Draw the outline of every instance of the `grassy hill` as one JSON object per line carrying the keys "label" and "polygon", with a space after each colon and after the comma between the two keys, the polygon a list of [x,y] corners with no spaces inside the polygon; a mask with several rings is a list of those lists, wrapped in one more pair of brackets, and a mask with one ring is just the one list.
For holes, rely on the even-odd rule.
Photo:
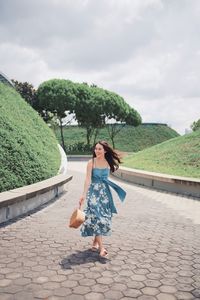
{"label": "grassy hill", "polygon": [[[115,140],[116,149],[127,152],[135,152],[139,151],[156,144],[160,143],[164,141],[178,136],[178,133],[169,127],[165,125],[145,124],[136,127],[130,126],[126,126],[120,131]],[[68,153],[79,154],[83,154],[81,150],[80,152],[71,146],[76,145],[79,143],[86,143],[86,130],[77,126],[67,126],[64,130],[64,137],[66,145],[68,149]],[[102,128],[97,136],[97,140],[106,140],[112,145],[108,135],[107,128]],[[60,130],[55,128],[55,133],[59,142],[60,142]]]}
{"label": "grassy hill", "polygon": [[56,175],[60,164],[60,155],[57,145],[57,141],[53,133],[33,109],[21,97],[13,88],[9,87],[2,83],[0,83],[0,192],[11,189],[30,184],[46,179],[54,175]]}
{"label": "grassy hill", "polygon": [[124,166],[130,167],[138,169],[156,172],[188,177],[193,177],[200,178],[200,130],[190,134],[175,138],[139,152],[134,154],[128,155],[124,160]]}

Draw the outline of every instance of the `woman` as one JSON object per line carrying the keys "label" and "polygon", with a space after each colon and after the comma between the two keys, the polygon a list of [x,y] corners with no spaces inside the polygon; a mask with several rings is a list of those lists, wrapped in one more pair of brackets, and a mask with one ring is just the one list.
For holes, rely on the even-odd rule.
{"label": "woman", "polygon": [[79,202],[80,208],[83,204],[85,199],[87,199],[87,206],[85,210],[86,215],[86,219],[81,228],[81,235],[85,237],[86,236],[94,236],[92,248],[93,251],[99,251],[101,257],[106,257],[108,254],[107,250],[104,248],[103,243],[102,236],[106,236],[111,234],[111,222],[113,213],[117,213],[109,186],[113,188],[117,193],[121,201],[123,201],[126,195],[125,191],[117,185],[108,179],[109,173],[117,170],[121,162],[119,157],[117,153],[109,146],[107,142],[103,141],[100,141],[95,144],[93,152],[93,158],[88,162],[87,166],[87,170],[83,194],[80,198]]}

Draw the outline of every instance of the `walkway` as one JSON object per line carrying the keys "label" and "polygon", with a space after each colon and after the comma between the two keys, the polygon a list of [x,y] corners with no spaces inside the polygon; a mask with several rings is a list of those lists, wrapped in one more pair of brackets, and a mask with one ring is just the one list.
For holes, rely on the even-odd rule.
{"label": "walkway", "polygon": [[113,218],[113,235],[104,239],[109,252],[109,260],[100,259],[97,253],[93,253],[89,249],[91,242],[90,238],[81,238],[78,230],[68,229],[68,219],[77,202],[83,187],[84,174],[78,170],[85,171],[85,163],[79,162],[69,162],[70,173],[74,174],[74,178],[70,185],[70,191],[55,202],[35,213],[5,227],[0,227],[0,300],[61,299],[76,300],[126,299],[153,300],[200,299],[200,202],[193,199],[155,191],[124,183],[120,183],[128,192],[126,201],[122,204],[116,199],[116,204],[119,214]]}

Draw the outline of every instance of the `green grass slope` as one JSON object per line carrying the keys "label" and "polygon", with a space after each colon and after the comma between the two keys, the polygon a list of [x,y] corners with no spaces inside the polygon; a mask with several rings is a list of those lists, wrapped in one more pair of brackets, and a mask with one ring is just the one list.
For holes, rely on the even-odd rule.
{"label": "green grass slope", "polygon": [[[115,143],[116,149],[127,152],[136,152],[169,139],[179,136],[178,133],[169,127],[164,125],[156,125],[152,124],[146,125],[145,124],[137,127],[129,126],[128,125],[123,128],[115,138]],[[66,146],[70,149],[70,146],[79,143],[86,143],[86,130],[77,126],[67,126],[64,130],[64,137]],[[112,145],[111,141],[109,138],[108,133],[106,128],[104,128],[99,131],[98,137],[97,135],[97,140],[106,140]],[[60,143],[60,130],[56,128],[55,132],[58,140]],[[77,154],[82,153],[77,151],[69,151],[69,153]]]}
{"label": "green grass slope", "polygon": [[200,130],[190,134],[175,138],[170,140],[154,146],[150,148],[134,154],[128,155],[124,160],[124,166],[144,170],[181,176],[190,177],[200,178]]}
{"label": "green grass slope", "polygon": [[49,178],[57,174],[60,163],[60,156],[55,136],[45,123],[31,107],[30,105],[26,103],[14,89],[0,83],[0,192],[30,184]]}

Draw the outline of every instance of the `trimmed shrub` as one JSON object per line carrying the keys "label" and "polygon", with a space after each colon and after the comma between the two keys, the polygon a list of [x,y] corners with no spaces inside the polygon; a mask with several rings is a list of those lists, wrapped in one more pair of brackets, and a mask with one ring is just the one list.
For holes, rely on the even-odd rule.
{"label": "trimmed shrub", "polygon": [[60,154],[58,148],[56,139],[53,133],[42,119],[37,112],[33,110],[31,106],[23,100],[19,94],[12,88],[0,83],[0,192],[31,184],[51,177],[57,174],[60,163]]}

